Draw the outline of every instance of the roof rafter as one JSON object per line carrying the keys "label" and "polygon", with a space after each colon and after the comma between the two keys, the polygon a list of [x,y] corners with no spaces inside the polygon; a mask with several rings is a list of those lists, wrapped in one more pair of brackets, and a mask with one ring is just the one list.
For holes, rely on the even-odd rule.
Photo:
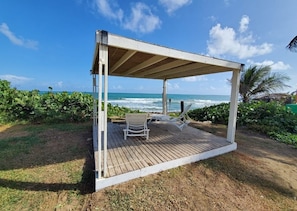
{"label": "roof rafter", "polygon": [[128,60],[136,53],[138,52],[134,50],[132,51],[133,50],[128,50],[124,55],[124,57],[123,55],[119,61],[118,59],[118,62],[113,65],[109,70],[109,73],[113,73],[116,70],[124,63]]}
{"label": "roof rafter", "polygon": [[191,64],[180,66],[170,69],[169,75],[167,71],[165,71],[154,74],[149,75],[149,77],[158,78],[165,78],[169,79],[173,77],[170,75],[174,75],[173,78],[175,78],[175,75],[178,74],[183,74],[187,75],[186,73],[187,71],[191,71],[199,68],[209,66],[205,64],[195,63],[191,63]]}
{"label": "roof rafter", "polygon": [[133,68],[129,69],[130,70],[125,71],[123,75],[129,76],[127,75],[132,74],[136,72],[137,72],[137,71],[152,65],[166,59],[168,57],[160,56],[156,55],[158,56],[153,56],[153,57],[137,65]]}
{"label": "roof rafter", "polygon": [[150,69],[149,72],[144,72],[141,74],[138,75],[144,77],[154,74],[171,69],[175,67],[184,65],[192,62],[184,60],[176,60],[174,61],[173,61],[169,63],[164,64],[160,66],[153,68]]}

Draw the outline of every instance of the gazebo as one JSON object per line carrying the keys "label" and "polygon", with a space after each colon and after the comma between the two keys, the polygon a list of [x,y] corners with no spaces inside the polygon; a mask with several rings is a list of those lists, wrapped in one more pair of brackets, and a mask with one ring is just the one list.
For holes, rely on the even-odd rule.
{"label": "gazebo", "polygon": [[[96,191],[109,186],[154,173],[189,163],[205,159],[236,150],[237,146],[235,139],[238,97],[240,72],[244,66],[243,64],[177,50],[128,38],[110,33],[102,30],[97,30],[95,38],[95,48],[91,72],[93,76],[93,93],[98,96],[98,104],[94,102],[93,129],[93,137],[96,171],[95,187]],[[166,102],[167,80],[185,77],[232,71],[230,105],[229,118],[227,132],[227,137],[223,140],[224,144],[214,147],[208,148],[203,151],[176,158],[170,157],[156,164],[145,161],[145,158],[139,158],[140,155],[132,154],[131,151],[132,147],[125,144],[128,148],[120,152],[115,149],[123,149],[121,147],[109,144],[116,139],[122,139],[115,133],[121,133],[121,129],[109,124],[107,117],[107,103],[101,102],[108,102],[108,76],[116,76],[154,79],[163,81],[163,114],[167,114]],[[125,157],[126,161],[121,164],[109,164],[109,160],[120,156]],[[126,167],[125,171],[117,173],[115,166],[125,165]],[[204,139],[217,139],[205,134]],[[120,144],[125,140],[116,140]],[[131,167],[129,168],[127,162],[131,162]],[[163,148],[160,146],[154,150]],[[124,156],[126,152],[130,156]],[[113,168],[114,173],[109,172]],[[155,145],[150,143],[149,147]],[[136,154],[137,149],[133,148]],[[119,156],[117,152],[121,153]],[[135,163],[137,159],[137,166]]]}

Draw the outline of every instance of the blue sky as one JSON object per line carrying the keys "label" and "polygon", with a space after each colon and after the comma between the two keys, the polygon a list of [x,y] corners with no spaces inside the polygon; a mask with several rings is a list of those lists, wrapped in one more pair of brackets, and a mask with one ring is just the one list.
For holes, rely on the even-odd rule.
{"label": "blue sky", "polygon": [[[13,87],[23,90],[30,90],[37,89],[45,92],[50,85],[56,91],[92,91],[92,81],[90,73],[95,44],[95,30],[106,30],[111,33],[176,49],[204,55],[212,56],[245,64],[247,68],[251,65],[270,65],[273,72],[285,74],[292,79],[287,83],[290,87],[281,92],[291,92],[297,89],[297,53],[291,52],[285,48],[292,38],[297,35],[296,23],[297,17],[296,9],[297,5],[297,0],[262,0],[258,1],[242,0],[146,0],[140,1],[106,0],[25,0],[0,0],[0,78],[10,81]],[[172,80],[168,80],[168,93],[185,94],[230,94],[230,86],[227,81],[231,77],[231,73],[222,73]],[[162,93],[162,81],[114,77],[109,77],[109,92]]]}

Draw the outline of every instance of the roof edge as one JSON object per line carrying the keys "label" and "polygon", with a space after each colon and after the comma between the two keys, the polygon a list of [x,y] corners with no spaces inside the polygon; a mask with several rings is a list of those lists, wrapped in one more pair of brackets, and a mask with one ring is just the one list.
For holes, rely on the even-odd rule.
{"label": "roof edge", "polygon": [[96,43],[105,44],[103,45],[108,45],[108,32],[104,30],[97,30],[96,33]]}

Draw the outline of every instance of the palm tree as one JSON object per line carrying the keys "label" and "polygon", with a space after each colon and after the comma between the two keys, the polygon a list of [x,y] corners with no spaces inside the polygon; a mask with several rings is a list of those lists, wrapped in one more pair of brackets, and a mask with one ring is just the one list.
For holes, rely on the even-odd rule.
{"label": "palm tree", "polygon": [[297,52],[297,37],[296,35],[286,47],[287,48],[291,51]]}
{"label": "palm tree", "polygon": [[249,102],[252,98],[257,96],[260,94],[270,93],[272,91],[286,87],[290,87],[283,82],[290,80],[290,78],[284,75],[276,73],[271,73],[271,69],[270,66],[258,67],[255,65],[253,66],[248,67],[250,68],[244,70],[241,75],[239,93],[242,98],[243,102]]}

